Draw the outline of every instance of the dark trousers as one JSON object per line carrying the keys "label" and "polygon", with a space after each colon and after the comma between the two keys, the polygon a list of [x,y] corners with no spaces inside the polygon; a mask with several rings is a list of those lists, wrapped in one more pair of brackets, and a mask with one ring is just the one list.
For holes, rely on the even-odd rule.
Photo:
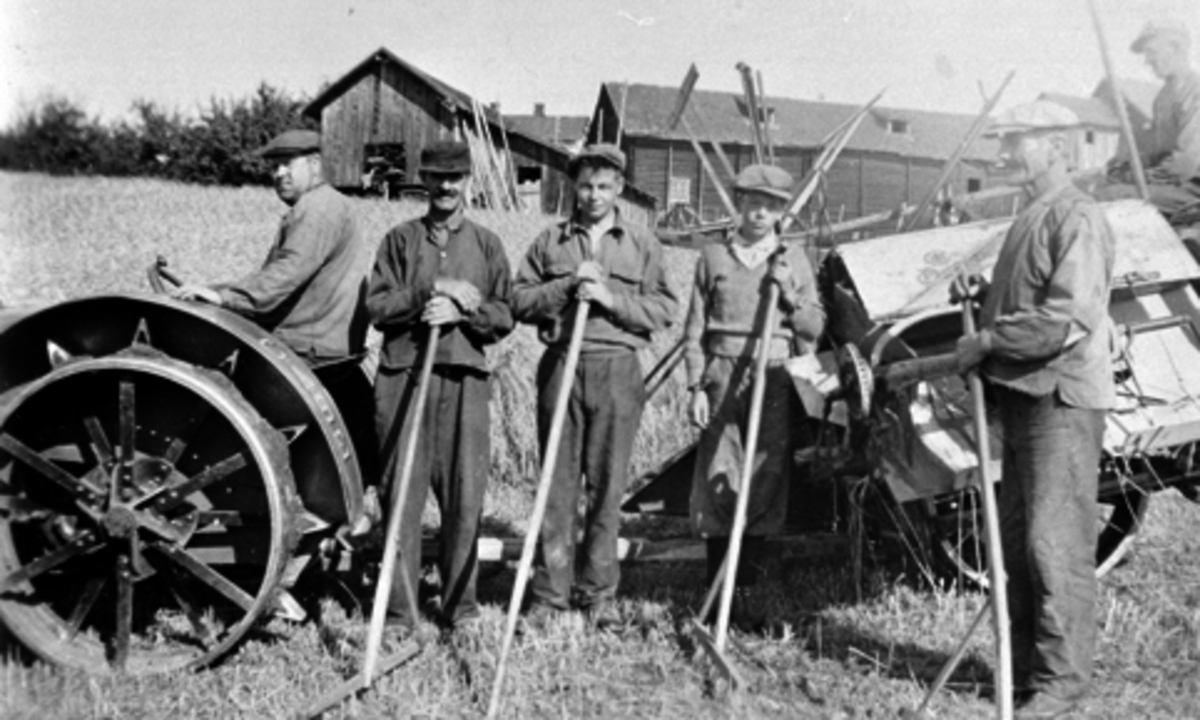
{"label": "dark trousers", "polygon": [[375,401],[371,383],[357,359],[350,362],[313,368],[316,375],[331,396],[346,427],[359,464],[360,474],[365,487],[379,484],[378,457],[375,422]]}
{"label": "dark trousers", "polygon": [[1096,592],[1095,563],[1098,473],[1105,411],[1066,407],[1053,393],[1039,398],[999,387],[996,393],[1004,429],[1003,474],[999,497],[1002,544],[1007,580],[1015,686],[1044,692],[1068,701],[1084,695],[1091,677],[1096,633],[1094,611]]}
{"label": "dark trousers", "polygon": [[[581,489],[585,491],[587,509],[583,531],[581,564],[575,586],[580,606],[586,607],[615,596],[620,574],[617,546],[620,515],[619,504],[626,487],[631,454],[645,398],[642,370],[633,350],[611,354],[586,354],[581,356],[573,384],[533,567],[532,600],[564,610],[570,606],[572,584],[576,577],[576,520]],[[544,459],[555,402],[563,379],[565,355],[547,352],[538,367],[538,431]]]}
{"label": "dark trousers", "polygon": [[[441,514],[439,570],[442,586],[440,621],[451,623],[476,615],[477,542],[490,461],[489,410],[490,389],[487,376],[477,371],[452,367],[434,367],[416,447],[413,470],[401,520],[398,561],[388,608],[390,614],[409,621],[415,620],[418,610],[409,606],[404,589],[406,580],[415,591],[419,577],[421,545],[421,518],[428,490],[432,487]],[[384,482],[390,497],[398,491],[404,440],[414,423],[405,421],[415,400],[418,369],[393,370],[381,369],[376,380],[377,425]]]}

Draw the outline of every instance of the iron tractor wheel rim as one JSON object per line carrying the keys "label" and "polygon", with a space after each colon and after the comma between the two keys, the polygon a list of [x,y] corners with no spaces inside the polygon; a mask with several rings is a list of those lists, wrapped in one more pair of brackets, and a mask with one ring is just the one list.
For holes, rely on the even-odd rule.
{"label": "iron tractor wheel rim", "polygon": [[[297,541],[296,516],[299,505],[282,435],[267,424],[224,375],[184,363],[148,349],[132,349],[112,356],[72,361],[14,391],[0,415],[0,619],[24,645],[47,661],[100,674],[121,672],[142,675],[207,665],[226,654],[274,602],[280,578]],[[185,407],[193,417],[176,418]]]}

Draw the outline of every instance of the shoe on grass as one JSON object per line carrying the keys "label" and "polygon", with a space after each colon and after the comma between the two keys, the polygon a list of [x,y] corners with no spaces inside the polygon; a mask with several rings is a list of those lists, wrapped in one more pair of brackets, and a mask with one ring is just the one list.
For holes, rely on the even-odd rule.
{"label": "shoe on grass", "polygon": [[599,631],[604,632],[619,632],[624,629],[624,621],[613,601],[600,601],[587,608],[586,614],[591,625]]}
{"label": "shoe on grass", "polygon": [[1076,710],[1078,706],[1078,700],[1065,700],[1043,692],[1035,692],[1015,710],[1014,720],[1049,720],[1064,717]]}

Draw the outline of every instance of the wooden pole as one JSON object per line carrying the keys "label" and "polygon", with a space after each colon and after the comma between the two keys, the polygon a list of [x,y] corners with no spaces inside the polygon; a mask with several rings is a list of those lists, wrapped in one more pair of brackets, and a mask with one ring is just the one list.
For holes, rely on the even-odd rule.
{"label": "wooden pole", "polygon": [[990,596],[974,618],[971,624],[927,691],[920,704],[912,713],[902,712],[902,717],[923,717],[926,710],[933,697],[940,691],[959,664],[964,655],[969,641],[983,619],[992,609]]}
{"label": "wooden pole", "polygon": [[743,62],[738,62],[735,67],[742,77],[743,95],[750,121],[751,139],[755,154],[755,162],[760,164],[765,162],[759,107],[751,68]]}
{"label": "wooden pole", "polygon": [[763,85],[763,77],[761,71],[756,71],[758,102],[762,116],[761,121],[762,133],[768,161],[773,165],[776,163],[775,154],[772,139],[770,132],[770,114],[765,101],[765,91]]}
{"label": "wooden pole", "polygon": [[645,382],[646,388],[646,401],[648,402],[666,382],[674,371],[684,360],[684,340],[682,339],[666,354],[646,378]]}
{"label": "wooden pole", "polygon": [[680,123],[688,137],[690,143],[700,162],[705,173],[713,184],[715,190],[724,208],[731,218],[737,217],[737,209],[723,184],[721,182],[689,124],[686,118],[680,117]]}
{"label": "wooden pole", "polygon": [[1105,69],[1122,133],[1130,152],[1130,163],[1139,195],[1144,200],[1148,200],[1149,194],[1144,171],[1129,118],[1123,94],[1120,90],[1118,77],[1115,72],[1109,48],[1096,5],[1094,0],[1088,0],[1088,6],[1097,36]]}
{"label": "wooden pole", "polygon": [[[421,424],[440,333],[440,326],[430,326],[411,413],[407,419],[409,430],[404,441],[400,475],[392,497],[381,567],[373,603],[371,621],[362,673],[364,686],[370,685],[373,680],[379,653],[395,567],[401,520],[413,471]],[[403,587],[411,612],[416,613],[418,609],[416,594],[410,578],[402,573]]]}
{"label": "wooden pole", "polygon": [[901,232],[912,231],[921,220],[971,145],[978,137],[985,127],[989,117],[1004,91],[1015,75],[1015,70],[1011,70],[995,93],[985,102],[980,112],[950,157],[945,161],[938,179],[918,205],[916,211],[904,222]]}
{"label": "wooden pole", "polygon": [[[994,491],[994,479],[992,475],[989,435],[983,386],[977,369],[967,374],[972,398],[973,416],[979,465],[980,493],[985,519],[986,547],[991,596],[993,628],[996,644],[995,690],[997,717],[1003,720],[1011,720],[1013,711],[1012,657],[1005,575],[999,525],[999,518]],[[962,319],[964,334],[974,334],[976,329],[971,301],[963,302]]]}
{"label": "wooden pole", "polygon": [[827,144],[809,172],[805,175],[788,205],[782,224],[782,229],[786,232],[794,221],[796,214],[800,212],[819,184],[820,178],[830,169],[873,105],[883,95],[881,93],[857,111],[848,123],[843,124],[841,133],[831,143]]}
{"label": "wooden pole", "polygon": [[734,517],[725,564],[726,568],[719,609],[715,645],[719,653],[724,653],[728,632],[729,616],[736,582],[736,578],[751,489],[752,476],[761,422],[762,407],[765,394],[766,375],[779,301],[779,289],[777,284],[768,280],[767,306],[758,342],[748,423],[744,445],[744,453]]}
{"label": "wooden pole", "polygon": [[574,321],[546,443],[533,513],[530,519],[508,609],[507,622],[486,718],[495,718],[499,712],[507,660],[516,628],[528,578],[547,505],[549,493],[576,371],[580,355],[589,306],[589,301],[580,299]]}

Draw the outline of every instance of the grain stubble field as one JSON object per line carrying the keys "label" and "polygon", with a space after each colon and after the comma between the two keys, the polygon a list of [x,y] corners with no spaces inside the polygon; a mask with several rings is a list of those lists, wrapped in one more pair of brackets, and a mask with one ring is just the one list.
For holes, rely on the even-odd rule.
{"label": "grain stubble field", "polygon": [[[719,692],[682,628],[701,599],[702,567],[693,563],[626,566],[619,604],[631,627],[621,637],[595,634],[573,613],[515,644],[507,685],[505,717],[824,718],[894,718],[901,707],[914,705],[983,602],[980,594],[919,587],[887,565],[872,567],[858,589],[843,557],[820,564],[782,559],[754,602],[770,621],[767,634],[746,637],[757,663],[740,662],[750,688],[732,699]],[[44,304],[95,293],[145,291],[144,269],[160,253],[188,280],[207,282],[234,277],[258,266],[283,208],[267,188],[202,188],[152,181],[0,174],[0,301],[9,306]],[[205,672],[146,678],[91,678],[14,657],[0,661],[0,718],[171,718],[285,717],[352,672],[361,650],[311,622],[295,626],[276,619],[255,633],[225,663]],[[1100,631],[1095,691],[1081,716],[1099,718],[1200,718],[1200,510],[1171,491],[1154,497],[1146,529],[1127,563],[1102,580],[1096,620]],[[462,642],[434,642],[414,662],[382,679],[373,691],[330,717],[479,717],[485,709],[513,573],[498,565],[483,570],[484,623],[478,637]],[[538,464],[533,434],[533,370],[540,348],[527,327],[490,354],[497,379],[493,402],[493,478],[485,512],[490,532],[509,535],[522,533]],[[678,376],[648,407],[633,461],[639,474],[690,441]],[[986,718],[994,711],[978,690],[990,681],[990,632],[979,632],[950,689],[932,705],[938,718]],[[514,264],[547,218],[475,212],[473,217],[502,235]],[[420,204],[359,201],[367,237],[376,242],[394,224],[422,212]],[[362,608],[328,600],[324,622],[352,639],[363,637]],[[694,255],[669,249],[668,264],[675,289],[686,299]],[[678,324],[643,359],[646,368],[679,336]],[[662,533],[683,531],[680,522],[648,527]]]}

